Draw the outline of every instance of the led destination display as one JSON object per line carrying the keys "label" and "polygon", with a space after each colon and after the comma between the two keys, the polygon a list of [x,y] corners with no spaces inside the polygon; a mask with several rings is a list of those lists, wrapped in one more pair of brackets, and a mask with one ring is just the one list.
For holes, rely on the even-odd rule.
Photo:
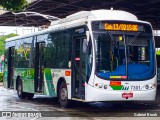
{"label": "led destination display", "polygon": [[129,31],[138,31],[138,25],[136,24],[127,24],[113,23],[105,23],[104,25],[104,29],[107,30],[116,30]]}

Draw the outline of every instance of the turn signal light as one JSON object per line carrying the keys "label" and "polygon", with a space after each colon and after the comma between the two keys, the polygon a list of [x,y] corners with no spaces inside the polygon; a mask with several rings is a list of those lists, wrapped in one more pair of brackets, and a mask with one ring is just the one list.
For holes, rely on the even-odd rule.
{"label": "turn signal light", "polygon": [[65,76],[71,76],[71,71],[65,71]]}

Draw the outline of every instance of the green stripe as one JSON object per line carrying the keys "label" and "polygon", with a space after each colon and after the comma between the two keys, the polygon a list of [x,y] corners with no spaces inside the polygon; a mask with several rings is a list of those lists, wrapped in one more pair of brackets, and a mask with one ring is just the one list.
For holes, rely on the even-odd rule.
{"label": "green stripe", "polygon": [[53,84],[52,85],[53,81],[52,78],[51,69],[48,69],[48,68],[43,71],[45,71],[46,83],[48,87],[49,95],[51,96],[55,96],[56,95],[55,90],[55,88]]}
{"label": "green stripe", "polygon": [[110,84],[110,87],[114,90],[121,90],[123,86],[124,85],[116,86],[111,86]]}

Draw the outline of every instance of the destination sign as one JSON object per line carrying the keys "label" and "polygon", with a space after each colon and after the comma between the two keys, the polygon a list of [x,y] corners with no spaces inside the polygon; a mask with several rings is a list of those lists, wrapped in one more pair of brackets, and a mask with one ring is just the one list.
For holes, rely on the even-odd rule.
{"label": "destination sign", "polygon": [[125,24],[121,23],[105,23],[104,25],[104,29],[107,30],[115,30],[120,31],[118,30],[123,31],[135,31],[135,32],[139,31],[138,27],[140,27],[136,24],[127,24],[123,23]]}

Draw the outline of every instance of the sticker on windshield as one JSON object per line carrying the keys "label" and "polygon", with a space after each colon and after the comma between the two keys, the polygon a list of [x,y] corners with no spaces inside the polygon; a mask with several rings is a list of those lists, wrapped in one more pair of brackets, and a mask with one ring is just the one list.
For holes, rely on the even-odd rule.
{"label": "sticker on windshield", "polygon": [[115,78],[126,79],[128,77],[126,76],[110,76],[110,78],[114,78],[115,80]]}

